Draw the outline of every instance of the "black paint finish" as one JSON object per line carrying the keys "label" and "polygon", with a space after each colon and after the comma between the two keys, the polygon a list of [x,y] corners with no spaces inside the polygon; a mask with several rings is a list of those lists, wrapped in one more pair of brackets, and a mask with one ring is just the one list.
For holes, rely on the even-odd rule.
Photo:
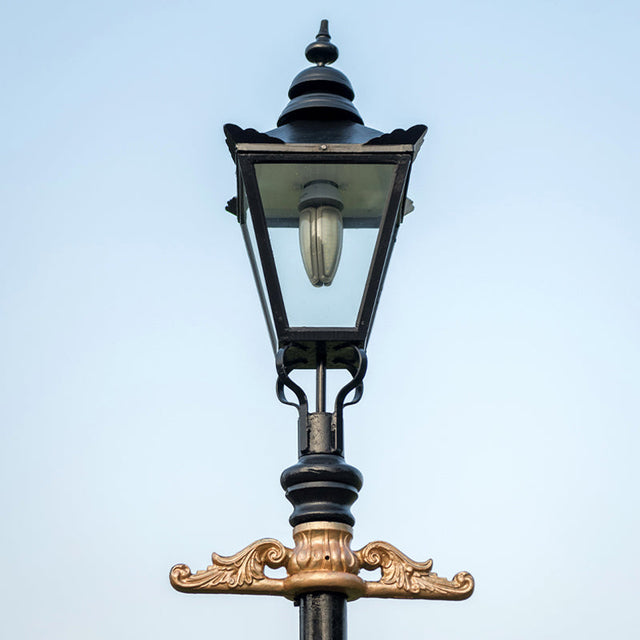
{"label": "black paint finish", "polygon": [[281,484],[286,493],[286,497],[295,508],[289,519],[290,525],[295,526],[307,522],[320,521],[339,522],[353,526],[356,521],[349,508],[355,501],[362,486],[363,478],[359,470],[347,464],[341,456],[326,454],[310,454],[300,458],[298,463],[284,470],[281,476]]}
{"label": "black paint finish", "polygon": [[327,593],[320,592],[301,595],[297,601],[300,608],[300,640],[346,640],[347,636],[346,601],[346,596],[338,593]]}
{"label": "black paint finish", "polygon": [[315,42],[311,43],[306,49],[305,54],[308,60],[318,65],[304,70],[295,77],[288,94],[291,100],[282,113],[277,123],[279,127],[292,122],[303,120],[331,120],[350,121],[363,125],[363,120],[352,102],[355,94],[347,77],[342,72],[327,66],[338,59],[338,49],[330,40],[327,20],[323,20]]}

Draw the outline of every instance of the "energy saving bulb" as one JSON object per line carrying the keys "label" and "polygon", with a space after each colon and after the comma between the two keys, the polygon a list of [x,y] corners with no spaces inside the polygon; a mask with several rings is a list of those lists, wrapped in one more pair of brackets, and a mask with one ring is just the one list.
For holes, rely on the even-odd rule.
{"label": "energy saving bulb", "polygon": [[311,284],[316,287],[328,286],[332,283],[338,267],[342,249],[343,229],[342,213],[343,205],[337,184],[329,181],[318,180],[305,184],[299,203],[299,239],[302,258],[305,269]]}

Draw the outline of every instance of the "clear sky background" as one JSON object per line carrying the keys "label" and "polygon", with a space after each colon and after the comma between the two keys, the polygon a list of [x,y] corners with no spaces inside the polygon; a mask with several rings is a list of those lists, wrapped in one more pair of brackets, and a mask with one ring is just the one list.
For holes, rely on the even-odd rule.
{"label": "clear sky background", "polygon": [[297,610],[284,598],[183,595],[169,588],[168,569],[179,561],[203,569],[212,551],[230,555],[259,537],[276,537],[290,545],[289,506],[279,485],[279,473],[296,460],[296,412],[275,399],[273,358],[237,224],[223,207],[235,190],[234,169],[221,133],[226,121],[264,131],[274,127],[292,78],[307,65],[303,52],[325,16],[341,55],[335,66],[349,75],[365,124],[386,131],[425,122],[430,128],[413,172],[409,195],[417,207],[402,227],[371,340],[364,400],[345,412],[347,460],[362,470],[366,483],[356,504],[355,549],[374,539],[387,540],[418,561],[433,557],[435,571],[446,577],[467,569],[477,578],[474,597],[461,603],[362,600],[349,605],[349,637],[499,640],[638,638],[639,550],[640,222],[639,218],[640,6],[637,2],[407,2],[250,2],[177,1],[44,2],[3,2],[0,24],[0,341],[2,636],[14,639],[297,638]]}

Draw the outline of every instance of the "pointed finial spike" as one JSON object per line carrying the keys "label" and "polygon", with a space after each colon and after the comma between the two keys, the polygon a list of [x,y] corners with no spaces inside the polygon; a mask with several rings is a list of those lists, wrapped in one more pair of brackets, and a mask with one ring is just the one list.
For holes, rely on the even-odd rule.
{"label": "pointed finial spike", "polygon": [[319,31],[316,37],[317,38],[323,37],[323,36],[329,39],[330,39],[330,36],[328,28],[328,20],[324,18],[321,22]]}
{"label": "pointed finial spike", "polygon": [[336,46],[330,42],[331,37],[328,28],[328,20],[324,18],[321,22],[319,31],[314,42],[308,45],[305,51],[305,56],[310,62],[315,63],[319,66],[330,64],[338,58],[338,50]]}

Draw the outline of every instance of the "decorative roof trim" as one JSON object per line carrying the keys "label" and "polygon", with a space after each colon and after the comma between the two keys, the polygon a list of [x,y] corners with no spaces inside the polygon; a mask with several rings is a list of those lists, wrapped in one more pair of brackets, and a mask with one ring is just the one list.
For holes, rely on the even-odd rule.
{"label": "decorative roof trim", "polygon": [[427,126],[421,124],[413,126],[406,130],[400,128],[386,134],[373,138],[362,146],[370,146],[389,145],[410,144],[414,146],[414,155],[417,153],[421,146],[425,135],[427,131]]}
{"label": "decorative roof trim", "polygon": [[259,132],[252,128],[244,129],[234,124],[229,123],[224,125],[223,129],[225,134],[225,140],[231,154],[235,161],[236,148],[239,143],[257,143],[284,144],[284,140]]}

